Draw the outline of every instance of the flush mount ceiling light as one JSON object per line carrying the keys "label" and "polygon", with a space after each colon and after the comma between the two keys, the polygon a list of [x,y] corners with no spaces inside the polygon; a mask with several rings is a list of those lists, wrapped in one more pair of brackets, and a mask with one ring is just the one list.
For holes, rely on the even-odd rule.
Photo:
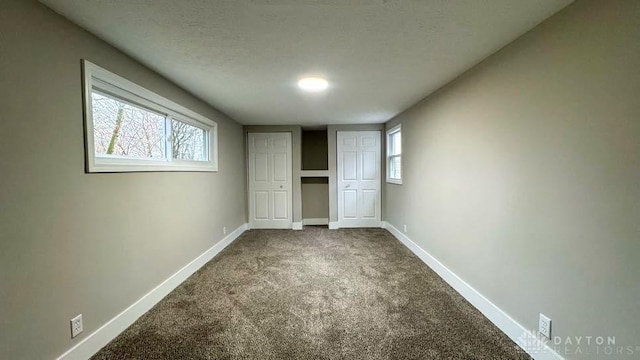
{"label": "flush mount ceiling light", "polygon": [[309,92],[320,92],[325,91],[328,87],[328,82],[326,79],[319,77],[306,77],[298,80],[298,87],[303,90]]}

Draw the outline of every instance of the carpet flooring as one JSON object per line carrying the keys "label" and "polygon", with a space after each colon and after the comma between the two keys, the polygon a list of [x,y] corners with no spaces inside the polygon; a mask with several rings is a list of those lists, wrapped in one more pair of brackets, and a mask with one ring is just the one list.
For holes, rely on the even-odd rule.
{"label": "carpet flooring", "polygon": [[246,232],[95,355],[92,359],[334,359],[530,359],[528,355],[483,316],[390,234],[384,229],[350,229],[332,230],[308,227],[303,231],[279,230],[251,230]]}

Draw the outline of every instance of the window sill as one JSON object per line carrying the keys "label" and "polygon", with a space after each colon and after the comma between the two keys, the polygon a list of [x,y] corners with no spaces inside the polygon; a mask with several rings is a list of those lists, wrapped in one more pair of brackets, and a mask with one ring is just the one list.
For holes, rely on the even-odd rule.
{"label": "window sill", "polygon": [[400,179],[386,179],[386,183],[398,185],[402,185],[402,180]]}
{"label": "window sill", "polygon": [[212,164],[208,162],[204,163],[188,162],[172,162],[160,161],[156,162],[150,161],[148,162],[138,161],[134,163],[116,162],[107,162],[90,164],[89,164],[87,172],[92,173],[103,173],[126,172],[171,172],[175,171],[202,172],[217,172],[217,168]]}

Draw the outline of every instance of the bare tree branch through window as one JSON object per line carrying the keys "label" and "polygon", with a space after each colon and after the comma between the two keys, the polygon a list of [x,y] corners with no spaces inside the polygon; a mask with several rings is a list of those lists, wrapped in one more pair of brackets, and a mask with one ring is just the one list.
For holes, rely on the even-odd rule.
{"label": "bare tree branch through window", "polygon": [[165,135],[165,116],[147,110],[98,93],[92,92],[95,152],[98,155],[113,155],[140,158],[150,158],[159,159],[166,158],[164,147]]}

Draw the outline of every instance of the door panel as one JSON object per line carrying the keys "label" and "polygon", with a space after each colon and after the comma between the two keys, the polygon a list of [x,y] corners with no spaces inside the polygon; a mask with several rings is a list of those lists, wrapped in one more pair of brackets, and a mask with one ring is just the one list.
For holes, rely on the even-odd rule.
{"label": "door panel", "polygon": [[349,219],[357,219],[357,190],[346,190],[342,193],[344,193],[344,199],[343,206],[344,218]]}
{"label": "door panel", "polygon": [[345,135],[344,135],[342,143],[344,148],[351,148],[356,147],[357,141],[357,136],[347,134]]}
{"label": "door panel", "polygon": [[282,220],[286,220],[288,217],[288,193],[285,191],[274,191],[273,195],[274,199],[273,204],[274,202],[274,219]]}
{"label": "door panel", "polygon": [[376,206],[377,202],[376,200],[377,194],[377,190],[362,190],[362,218],[371,219],[375,219],[376,215]]}
{"label": "door panel", "polygon": [[291,133],[248,133],[249,185],[249,216],[251,228],[291,228],[292,224],[292,156]]}
{"label": "door panel", "polygon": [[268,182],[268,154],[259,153],[254,155],[254,166],[255,176],[254,180],[257,182]]}
{"label": "door panel", "polygon": [[288,164],[287,159],[287,153],[273,153],[274,167],[274,178],[273,176],[274,181],[287,181],[287,175],[288,171],[287,170],[290,164]]}
{"label": "door panel", "polygon": [[258,137],[253,139],[254,149],[257,151],[264,151],[268,149],[268,145],[269,141],[268,137]]}
{"label": "door panel", "polygon": [[349,151],[351,152],[343,152],[343,163],[342,165],[343,169],[343,175],[342,180],[357,180],[357,152]]}
{"label": "door panel", "polygon": [[377,162],[376,153],[372,151],[363,151],[362,154],[362,180],[376,180],[376,176]]}
{"label": "door panel", "polygon": [[273,148],[274,150],[278,150],[286,152],[289,147],[288,140],[285,138],[274,138],[273,141]]}
{"label": "door panel", "polygon": [[256,191],[254,196],[255,200],[255,219],[265,220],[269,219],[269,195],[268,191]]}
{"label": "door panel", "polygon": [[338,209],[338,227],[379,227],[381,218],[381,133],[377,131],[362,131],[360,132],[338,132],[337,145],[337,163]]}
{"label": "door panel", "polygon": [[375,147],[376,145],[376,137],[372,136],[362,136],[361,139],[361,146],[364,147]]}

